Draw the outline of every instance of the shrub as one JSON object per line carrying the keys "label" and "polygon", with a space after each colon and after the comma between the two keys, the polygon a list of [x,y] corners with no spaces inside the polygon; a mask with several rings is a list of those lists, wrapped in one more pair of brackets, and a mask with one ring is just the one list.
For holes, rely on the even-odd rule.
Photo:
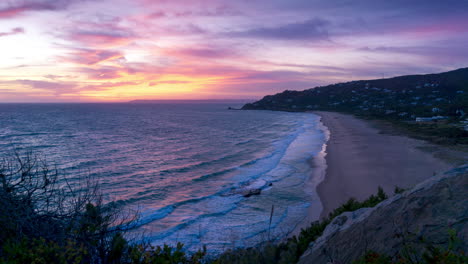
{"label": "shrub", "polygon": [[366,207],[373,207],[388,197],[380,186],[376,195],[372,195],[367,199],[361,202],[360,202],[353,198],[349,199],[346,203],[339,207],[329,214],[328,218],[321,221],[313,222],[308,228],[302,229],[299,235],[288,239],[284,242],[275,245],[270,243],[258,248],[240,249],[228,251],[222,254],[214,263],[294,263],[298,261],[300,257],[307,249],[310,243],[314,241],[321,236],[327,225],[336,217],[344,212],[353,211]]}
{"label": "shrub", "polygon": [[468,258],[464,252],[459,247],[459,243],[460,241],[454,230],[450,229],[449,232],[449,242],[447,247],[436,246],[432,243],[429,243],[421,239],[411,245],[407,245],[401,249],[398,255],[393,258],[384,254],[380,254],[372,251],[368,252],[362,257],[354,261],[353,264],[404,264],[408,263],[419,264],[463,264],[468,263]]}
{"label": "shrub", "polygon": [[104,204],[98,189],[97,181],[89,178],[83,179],[73,188],[66,178],[55,170],[50,170],[45,161],[31,154],[22,155],[16,154],[12,158],[3,160],[0,167],[0,263],[94,263],[99,264],[124,263],[201,263],[206,254],[205,248],[188,257],[183,249],[183,244],[178,243],[176,247],[171,247],[167,245],[155,247],[144,243],[131,243],[125,239],[124,235],[132,226],[133,221],[137,219],[137,214],[132,212],[123,212],[116,207],[114,203]]}

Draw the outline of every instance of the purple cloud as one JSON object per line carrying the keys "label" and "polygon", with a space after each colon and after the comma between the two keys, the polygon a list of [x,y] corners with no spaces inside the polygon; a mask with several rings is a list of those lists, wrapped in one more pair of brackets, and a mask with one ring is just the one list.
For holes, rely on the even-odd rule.
{"label": "purple cloud", "polygon": [[15,0],[11,1],[8,1],[4,4],[0,6],[0,19],[6,19],[18,16],[26,12],[31,11],[54,11],[61,10],[67,8],[71,4],[75,2],[81,2],[86,0]]}
{"label": "purple cloud", "polygon": [[110,89],[114,87],[127,86],[132,86],[139,85],[142,83],[140,82],[127,81],[125,82],[106,82],[94,85],[87,85],[80,87],[80,91],[91,91],[102,90],[106,90]]}
{"label": "purple cloud", "polygon": [[390,54],[411,55],[415,55],[420,56],[425,58],[432,63],[437,64],[441,63],[444,64],[450,63],[459,60],[468,60],[468,51],[462,44],[454,43],[445,43],[438,43],[438,45],[416,46],[386,46],[368,47],[368,46],[361,48],[357,50],[371,53]]}
{"label": "purple cloud", "polygon": [[85,44],[95,46],[108,46],[128,44],[133,40],[134,36],[126,32],[99,31],[87,30],[85,31],[76,31],[71,33],[70,38],[71,40]]}
{"label": "purple cloud", "polygon": [[96,69],[88,68],[84,68],[78,69],[78,71],[87,75],[89,79],[94,80],[101,80],[116,79],[120,77],[122,77],[121,76],[120,72],[124,70],[114,67],[104,67],[102,68]]}
{"label": "purple cloud", "polygon": [[216,47],[209,47],[207,48],[186,48],[171,50],[168,51],[168,54],[178,56],[203,57],[201,58],[222,58],[231,57],[237,55],[238,55],[237,51],[231,49]]}
{"label": "purple cloud", "polygon": [[269,39],[290,40],[327,40],[329,35],[327,27],[331,23],[326,20],[318,18],[313,18],[305,21],[288,24],[281,25],[276,27],[262,27],[250,29],[245,31],[229,32],[228,35],[233,36],[253,38]]}
{"label": "purple cloud", "polygon": [[62,91],[64,92],[75,89],[77,87],[76,84],[72,83],[54,82],[45,81],[33,80],[28,80],[22,79],[24,80],[19,80],[13,81],[16,83],[29,86],[37,89],[41,89],[58,91]]}
{"label": "purple cloud", "polygon": [[205,9],[198,11],[191,11],[193,10],[187,11],[176,12],[175,11],[174,16],[179,17],[193,17],[197,16],[204,17],[221,17],[236,16],[244,14],[230,6],[226,5],[222,5],[210,10],[209,9]]}
{"label": "purple cloud", "polygon": [[70,56],[65,58],[65,60],[80,64],[89,65],[93,65],[98,64],[105,61],[112,60],[116,60],[124,58],[123,54],[119,51],[105,50],[83,49],[78,49],[70,53]]}
{"label": "purple cloud", "polygon": [[0,32],[0,37],[8,36],[12,35],[21,34],[25,33],[24,29],[20,27],[17,27],[12,29],[11,28],[10,32]]}

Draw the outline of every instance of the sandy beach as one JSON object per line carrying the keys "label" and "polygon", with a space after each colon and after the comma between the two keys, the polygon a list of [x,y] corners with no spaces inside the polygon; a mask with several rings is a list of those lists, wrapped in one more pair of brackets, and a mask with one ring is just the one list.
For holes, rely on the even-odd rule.
{"label": "sandy beach", "polygon": [[313,112],[321,117],[322,122],[330,130],[330,139],[327,144],[326,155],[327,169],[324,181],[318,185],[317,191],[323,206],[321,217],[325,216],[334,209],[353,197],[361,200],[377,192],[377,188],[381,186],[388,195],[393,194],[395,187],[408,188],[428,178],[437,173],[444,171],[454,166],[435,157],[431,153],[419,150],[430,145],[422,141],[402,136],[383,134],[377,129],[371,126],[369,122],[345,114],[329,112]]}

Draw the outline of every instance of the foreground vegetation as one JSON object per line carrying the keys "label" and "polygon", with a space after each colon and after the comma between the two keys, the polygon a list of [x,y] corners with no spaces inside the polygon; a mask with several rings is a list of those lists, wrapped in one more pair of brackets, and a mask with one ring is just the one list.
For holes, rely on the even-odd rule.
{"label": "foreground vegetation", "polygon": [[[125,235],[137,218],[137,214],[133,212],[121,212],[113,203],[103,204],[96,180],[84,179],[79,182],[70,183],[67,179],[48,167],[46,162],[32,155],[22,156],[16,155],[12,158],[5,159],[0,165],[0,263],[94,263],[98,264],[125,263],[233,263],[296,263],[312,241],[321,236],[327,225],[336,217],[342,213],[376,205],[388,197],[380,187],[378,193],[361,202],[353,198],[335,210],[324,220],[312,223],[308,228],[301,230],[300,234],[279,243],[268,241],[261,246],[253,248],[229,250],[214,259],[206,257],[206,249],[201,246],[199,251],[192,255],[187,254],[180,243],[174,247],[166,245],[155,247],[144,242],[144,238],[137,241],[129,241]],[[428,244],[428,252],[423,253],[428,262],[412,262],[416,255],[401,255],[398,262],[393,262],[392,258],[370,251],[361,259],[355,264],[387,263],[466,263],[464,252],[455,251],[455,237],[453,242],[448,249],[439,249]],[[397,188],[396,193],[404,191]],[[447,262],[454,260],[459,262]]]}
{"label": "foreground vegetation", "polygon": [[16,155],[12,158],[4,159],[0,166],[0,263],[97,263],[101,264],[114,263],[200,263],[206,252],[201,251],[189,257],[183,250],[183,245],[179,244],[175,247],[164,246],[160,247],[154,247],[143,242],[130,242],[123,235],[130,229],[132,222],[137,219],[137,214],[133,212],[123,212],[115,207],[113,203],[104,204],[99,191],[97,181],[88,178],[80,181],[71,183],[67,179],[48,167],[45,161],[30,154],[23,157]]}
{"label": "foreground vegetation", "polygon": [[[421,238],[417,244],[407,244],[402,248],[397,256],[393,258],[387,255],[372,251],[366,252],[366,254],[359,259],[354,261],[353,264],[405,264],[409,263],[416,264],[463,264],[468,263],[468,256],[460,248],[460,240],[456,235],[455,231],[449,228],[449,244],[447,248],[437,247]],[[421,245],[425,246],[421,249]]]}
{"label": "foreground vegetation", "polygon": [[377,195],[373,195],[364,201],[360,202],[355,199],[350,199],[344,204],[330,213],[326,219],[312,223],[308,228],[301,230],[299,236],[294,236],[286,241],[278,244],[268,243],[262,247],[258,248],[239,249],[227,252],[221,255],[215,263],[296,263],[308,247],[310,243],[314,241],[321,236],[327,225],[336,217],[343,213],[357,210],[361,208],[369,207],[373,207],[382,201],[388,198],[383,189],[379,188]]}

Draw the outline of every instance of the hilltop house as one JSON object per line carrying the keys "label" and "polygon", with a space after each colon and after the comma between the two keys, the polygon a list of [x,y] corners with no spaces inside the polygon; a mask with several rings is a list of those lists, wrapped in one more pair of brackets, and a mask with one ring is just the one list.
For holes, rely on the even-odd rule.
{"label": "hilltop house", "polygon": [[418,122],[432,122],[441,120],[445,120],[449,118],[446,116],[442,116],[438,115],[440,116],[424,117],[416,117],[415,121]]}
{"label": "hilltop house", "polygon": [[431,122],[433,121],[432,117],[416,117],[415,121],[418,122]]}

